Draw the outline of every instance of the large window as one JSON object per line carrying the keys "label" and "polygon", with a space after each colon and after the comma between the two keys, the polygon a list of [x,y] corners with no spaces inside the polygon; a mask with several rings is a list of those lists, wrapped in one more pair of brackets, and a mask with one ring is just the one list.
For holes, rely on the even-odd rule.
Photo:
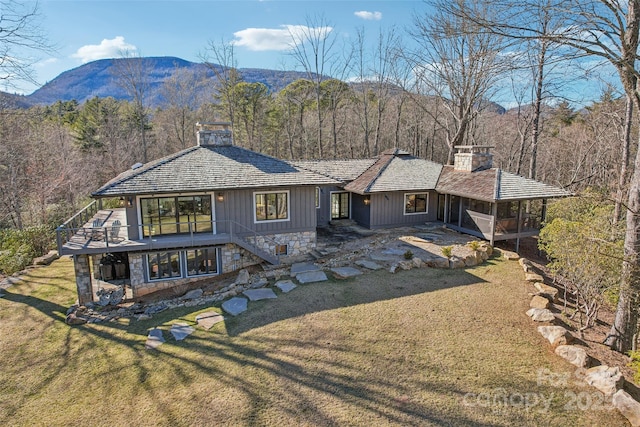
{"label": "large window", "polygon": [[410,193],[405,195],[405,215],[418,214],[422,214],[427,213],[428,197],[428,193]]}
{"label": "large window", "polygon": [[217,250],[213,248],[207,248],[203,249],[198,249],[185,251],[187,266],[187,275],[192,276],[214,274],[218,272]]}
{"label": "large window", "polygon": [[274,192],[254,193],[255,213],[255,222],[274,221],[285,221],[289,220],[289,202],[288,204],[289,194],[288,190],[281,192]]}
{"label": "large window", "polygon": [[212,224],[211,195],[195,195],[193,196],[167,197],[155,198],[143,198],[140,200],[141,204],[141,212],[143,235],[147,236],[186,233],[212,232]]}
{"label": "large window", "polygon": [[181,261],[179,252],[155,252],[147,255],[148,267],[148,276],[150,280],[168,279],[181,277],[182,274],[181,269]]}
{"label": "large window", "polygon": [[219,270],[218,253],[218,249],[212,247],[178,251],[166,251],[150,253],[146,255],[147,261],[147,273],[149,281],[162,280],[166,280],[189,277],[218,274]]}

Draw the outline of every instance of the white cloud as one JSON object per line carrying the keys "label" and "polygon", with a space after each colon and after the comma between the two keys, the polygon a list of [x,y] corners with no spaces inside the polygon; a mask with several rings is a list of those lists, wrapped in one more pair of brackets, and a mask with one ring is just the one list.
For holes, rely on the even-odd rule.
{"label": "white cloud", "polygon": [[355,14],[354,15],[362,19],[367,20],[374,20],[378,21],[382,19],[382,13],[378,11],[373,12],[367,11],[357,11],[353,13]]}
{"label": "white cloud", "polygon": [[313,28],[301,25],[281,25],[280,28],[271,29],[267,28],[249,28],[235,32],[233,37],[237,38],[233,42],[235,46],[243,46],[252,51],[283,51],[290,50],[295,42],[304,41],[308,35],[317,35],[330,32],[334,29],[331,27],[321,27]]}
{"label": "white cloud", "polygon": [[39,61],[35,65],[35,67],[45,67],[54,64],[58,62],[58,59],[56,58],[50,58]]}
{"label": "white cloud", "polygon": [[112,39],[103,39],[99,45],[86,45],[79,48],[71,57],[80,59],[82,63],[86,63],[92,61],[100,59],[111,58],[121,56],[122,52],[127,51],[132,52],[137,50],[136,46],[126,43],[123,36],[117,36]]}

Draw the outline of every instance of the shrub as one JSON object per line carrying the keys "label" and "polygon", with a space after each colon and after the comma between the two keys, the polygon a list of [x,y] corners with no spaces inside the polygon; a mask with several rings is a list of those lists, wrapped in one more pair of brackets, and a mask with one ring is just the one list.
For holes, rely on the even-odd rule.
{"label": "shrub", "polygon": [[631,360],[628,365],[629,366],[634,370],[634,380],[636,383],[640,383],[640,351],[636,350],[637,351],[631,351],[628,353],[631,359]]}
{"label": "shrub", "polygon": [[478,241],[474,241],[476,240],[468,242],[468,245],[472,251],[477,251],[480,249],[481,243]]}
{"label": "shrub", "polygon": [[452,255],[453,246],[446,246],[441,248],[442,253],[446,258],[450,258]]}
{"label": "shrub", "polygon": [[414,255],[412,251],[411,250],[407,250],[404,254],[404,258],[407,260],[411,260],[412,259]]}
{"label": "shrub", "polygon": [[10,229],[0,230],[0,271],[4,274],[9,275],[21,270],[32,263],[33,259],[46,253],[54,246],[54,233],[49,227],[43,226],[26,227],[22,230]]}

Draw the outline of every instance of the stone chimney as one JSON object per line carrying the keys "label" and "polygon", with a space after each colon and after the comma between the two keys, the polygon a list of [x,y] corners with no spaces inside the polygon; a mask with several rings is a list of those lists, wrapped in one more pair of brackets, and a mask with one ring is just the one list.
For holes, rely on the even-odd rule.
{"label": "stone chimney", "polygon": [[197,145],[202,146],[228,146],[233,145],[232,129],[232,124],[229,122],[214,122],[206,123],[196,122]]}
{"label": "stone chimney", "polygon": [[459,171],[473,172],[492,168],[492,160],[493,156],[490,152],[493,146],[465,145],[461,146],[455,146],[456,150],[454,161],[454,170]]}

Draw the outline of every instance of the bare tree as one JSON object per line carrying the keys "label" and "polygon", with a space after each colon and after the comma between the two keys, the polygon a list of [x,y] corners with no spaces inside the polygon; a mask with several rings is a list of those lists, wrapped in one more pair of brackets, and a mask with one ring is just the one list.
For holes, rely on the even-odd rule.
{"label": "bare tree", "polygon": [[125,50],[121,52],[120,58],[115,59],[113,71],[117,84],[131,97],[133,105],[133,115],[138,127],[142,149],[142,156],[144,164],[148,162],[148,151],[146,131],[148,127],[149,112],[146,104],[149,88],[149,81],[145,63],[146,59],[136,52],[131,50]]}
{"label": "bare tree", "polygon": [[26,3],[13,0],[1,0],[0,5],[0,80],[7,86],[15,86],[14,82],[20,80],[26,81],[34,84],[38,84],[32,67],[38,59],[32,54],[52,52],[53,46],[49,43],[40,26],[39,2]]}
{"label": "bare tree", "polygon": [[237,106],[236,92],[234,90],[235,85],[242,81],[242,77],[237,67],[237,62],[235,56],[234,44],[222,38],[219,42],[210,41],[204,54],[199,55],[204,63],[214,74],[216,78],[214,86],[216,99],[227,120],[234,124],[236,120],[235,113]]}
{"label": "bare tree", "polygon": [[[462,14],[454,15],[448,12],[448,2],[430,1],[433,11],[421,16],[415,15],[412,35],[419,47],[410,54],[422,88],[428,94],[445,99],[443,105],[447,113],[444,117],[434,117],[446,132],[448,149],[447,164],[453,164],[455,146],[464,144],[469,130],[479,111],[487,105],[487,101],[495,90],[498,79],[502,77],[506,64],[505,58],[500,53],[504,46],[502,37],[480,30],[479,26]],[[462,11],[472,6],[474,12],[483,15],[488,13],[487,9],[476,3],[463,0],[455,0],[454,2]]]}
{"label": "bare tree", "polygon": [[322,108],[320,108],[322,93],[321,83],[326,78],[325,71],[334,60],[334,54],[333,49],[336,38],[331,25],[323,16],[307,17],[305,26],[289,26],[289,34],[291,38],[291,55],[305,71],[308,80],[313,83],[315,98],[317,109],[316,113],[317,125],[317,146],[319,158],[323,158],[323,141],[322,132],[324,116]]}

